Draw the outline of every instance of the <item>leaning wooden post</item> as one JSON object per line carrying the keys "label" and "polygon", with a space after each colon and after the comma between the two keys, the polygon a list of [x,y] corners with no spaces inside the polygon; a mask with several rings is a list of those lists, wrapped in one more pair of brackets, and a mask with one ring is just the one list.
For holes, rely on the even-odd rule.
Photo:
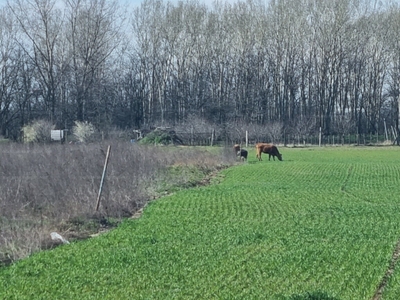
{"label": "leaning wooden post", "polygon": [[96,207],[96,211],[98,211],[100,203],[100,201],[102,190],[103,185],[107,168],[110,152],[111,147],[109,144],[105,160],[102,176],[101,180],[98,194]]}
{"label": "leaning wooden post", "polygon": [[194,130],[192,125],[191,128],[191,139],[190,137],[191,140],[190,145],[193,146],[194,140],[193,141],[194,137]]}
{"label": "leaning wooden post", "polygon": [[385,118],[383,119],[384,125],[385,134],[386,142],[388,140],[388,136],[387,129],[386,125]]}

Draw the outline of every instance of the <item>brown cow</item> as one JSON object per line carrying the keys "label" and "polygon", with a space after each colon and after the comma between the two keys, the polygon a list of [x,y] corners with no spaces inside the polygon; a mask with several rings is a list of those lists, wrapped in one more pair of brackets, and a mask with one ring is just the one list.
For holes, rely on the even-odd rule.
{"label": "brown cow", "polygon": [[269,161],[271,157],[272,156],[275,161],[275,155],[281,162],[282,160],[282,156],[279,152],[276,146],[272,144],[264,143],[257,143],[256,146],[256,156],[260,162],[262,160],[261,158],[261,154],[264,153],[270,154],[269,155]]}

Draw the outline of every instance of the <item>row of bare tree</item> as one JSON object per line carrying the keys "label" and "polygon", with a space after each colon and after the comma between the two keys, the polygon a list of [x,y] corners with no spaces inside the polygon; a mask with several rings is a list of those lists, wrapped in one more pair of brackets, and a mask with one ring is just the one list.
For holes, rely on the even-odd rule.
{"label": "row of bare tree", "polygon": [[372,0],[301,0],[239,1],[233,4],[216,1],[211,7],[196,0],[165,2],[158,0],[144,0],[140,6],[127,9],[117,1],[105,0],[11,0],[0,10],[0,134],[17,137],[22,126],[37,119],[48,119],[60,128],[70,128],[75,120],[91,122],[100,129],[113,127],[124,128],[189,124],[194,116],[220,126],[231,124],[281,124],[285,130],[292,128],[302,135],[321,128],[325,134],[366,133],[384,132],[384,124],[399,129],[400,49],[400,7],[392,1],[377,2]]}

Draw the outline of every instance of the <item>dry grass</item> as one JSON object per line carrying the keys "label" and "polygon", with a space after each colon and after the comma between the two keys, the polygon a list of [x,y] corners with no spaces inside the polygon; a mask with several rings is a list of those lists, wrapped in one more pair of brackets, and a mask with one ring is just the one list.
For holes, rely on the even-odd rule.
{"label": "dry grass", "polygon": [[[234,162],[234,157],[225,154],[230,151],[208,151],[203,148],[150,147],[118,142],[109,142],[103,144],[59,145],[61,144],[39,145],[5,144],[0,146],[0,265],[19,259],[41,249],[53,247],[54,243],[50,239],[50,231],[56,231],[68,239],[80,238],[109,226],[115,226],[122,218],[131,216],[140,209],[150,200],[166,192],[169,186],[186,186],[188,180],[203,179],[198,176],[189,176],[190,171],[180,172],[167,176],[168,167],[192,168],[205,175]],[[112,148],[99,212],[95,212],[97,196],[107,149],[109,143]]]}

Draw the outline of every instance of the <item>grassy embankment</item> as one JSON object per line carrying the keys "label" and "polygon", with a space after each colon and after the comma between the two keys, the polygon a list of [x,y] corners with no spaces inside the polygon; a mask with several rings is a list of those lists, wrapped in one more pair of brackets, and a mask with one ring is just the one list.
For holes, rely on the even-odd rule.
{"label": "grassy embankment", "polygon": [[[146,208],[141,218],[126,221],[116,229],[98,238],[63,246],[50,251],[38,253],[9,267],[0,269],[0,299],[223,299],[372,299],[390,264],[400,233],[400,199],[397,194],[400,181],[400,157],[398,148],[372,148],[280,149],[284,156],[284,161],[255,161],[254,151],[250,151],[249,163],[223,170],[224,179],[218,184],[181,191],[153,202]],[[383,294],[382,299],[396,299],[400,292],[400,276],[396,269]]]}
{"label": "grassy embankment", "polygon": [[[70,241],[86,238],[92,234],[114,227],[123,219],[136,214],[150,200],[201,183],[216,171],[235,162],[235,158],[231,149],[226,149],[231,155],[223,155],[219,149],[199,147],[157,147],[141,146],[116,140],[98,144],[63,145],[57,144],[34,144],[28,145],[12,143],[0,145],[0,267],[27,256],[42,249],[53,248],[57,243],[51,240],[50,233],[56,231]],[[108,145],[112,145],[106,178],[98,211],[95,210],[104,163]]]}

